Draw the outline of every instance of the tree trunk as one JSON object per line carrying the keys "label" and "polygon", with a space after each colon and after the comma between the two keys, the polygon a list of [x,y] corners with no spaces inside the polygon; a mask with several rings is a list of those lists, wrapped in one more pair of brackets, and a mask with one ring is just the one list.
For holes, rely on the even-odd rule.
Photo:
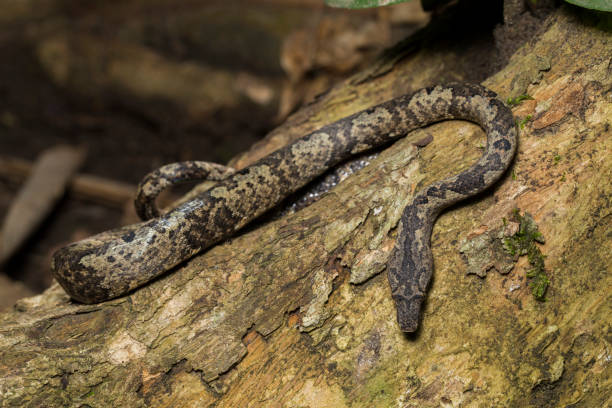
{"label": "tree trunk", "polygon": [[[73,304],[57,283],[41,295],[19,301],[13,310],[0,316],[0,398],[3,406],[107,406],[324,407],[508,407],[605,406],[612,403],[611,346],[605,336],[610,331],[612,250],[610,238],[612,184],[611,89],[612,85],[610,19],[565,7],[546,19],[540,35],[518,50],[503,69],[483,82],[505,99],[528,93],[533,99],[524,101],[513,110],[521,124],[519,150],[511,171],[489,192],[444,213],[435,224],[432,240],[435,269],[419,332],[409,337],[399,330],[384,268],[392,246],[401,209],[421,187],[466,168],[480,155],[485,134],[475,125],[460,121],[444,122],[413,133],[387,149],[370,164],[314,204],[294,214],[248,230],[194,258],[170,274],[128,296],[96,305]],[[387,99],[438,82],[464,79],[468,74],[454,75],[473,56],[452,44],[411,53],[414,43],[406,42],[388,52],[373,67],[338,86],[303,109],[232,165],[242,167],[311,130]],[[466,276],[471,259],[487,249],[459,252],[471,243],[497,229],[516,207],[531,214],[547,242],[540,246],[551,283],[544,303],[533,298],[526,276],[528,261],[521,257],[508,275]],[[419,151],[412,142],[434,134],[434,141]],[[497,265],[494,257],[480,269]]]}

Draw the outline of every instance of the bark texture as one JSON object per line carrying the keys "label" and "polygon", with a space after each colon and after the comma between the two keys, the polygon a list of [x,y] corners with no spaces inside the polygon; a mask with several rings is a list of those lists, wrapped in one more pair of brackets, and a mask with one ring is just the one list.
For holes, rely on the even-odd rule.
{"label": "bark texture", "polygon": [[[19,301],[13,310],[0,315],[0,399],[3,406],[93,406],[338,407],[592,407],[612,404],[612,346],[609,341],[612,311],[611,181],[612,169],[612,75],[610,17],[584,14],[563,7],[546,21],[541,35],[515,53],[506,67],[483,83],[505,99],[527,93],[533,97],[513,109],[522,124],[519,150],[513,168],[492,191],[444,213],[435,224],[432,241],[435,269],[420,331],[409,337],[399,331],[384,269],[394,241],[395,228],[404,205],[418,188],[468,167],[479,155],[484,135],[478,127],[464,122],[444,122],[415,132],[384,151],[374,162],[311,206],[295,214],[249,230],[195,258],[177,270],[129,296],[101,304],[84,306],[72,303],[57,284],[41,295]],[[313,129],[389,98],[448,78],[445,67],[462,64],[461,53],[421,51],[409,55],[399,46],[370,70],[348,80],[293,116],[290,121],[232,164],[239,168]],[[540,246],[551,281],[546,303],[534,300],[525,276],[527,261],[521,257],[508,275],[466,276],[468,265],[459,248],[496,227],[516,207],[532,214],[547,242]],[[435,141],[419,151],[411,143],[433,134]]]}

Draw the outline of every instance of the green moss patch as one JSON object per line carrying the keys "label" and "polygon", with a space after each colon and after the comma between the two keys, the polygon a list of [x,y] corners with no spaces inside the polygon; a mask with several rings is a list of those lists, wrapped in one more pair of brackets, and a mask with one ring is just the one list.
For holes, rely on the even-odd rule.
{"label": "green moss patch", "polygon": [[504,249],[511,255],[516,257],[527,255],[531,268],[527,273],[526,276],[531,279],[530,285],[533,295],[537,300],[544,301],[546,292],[550,282],[546,274],[544,262],[545,257],[540,250],[536,243],[545,243],[544,238],[532,217],[528,212],[521,215],[518,209],[514,209],[512,215],[512,221],[518,223],[519,227],[516,233],[509,237],[503,239]]}
{"label": "green moss patch", "polygon": [[506,100],[507,105],[510,106],[515,106],[519,105],[522,101],[527,100],[531,100],[535,99],[531,96],[527,94],[522,94],[514,98],[510,97]]}

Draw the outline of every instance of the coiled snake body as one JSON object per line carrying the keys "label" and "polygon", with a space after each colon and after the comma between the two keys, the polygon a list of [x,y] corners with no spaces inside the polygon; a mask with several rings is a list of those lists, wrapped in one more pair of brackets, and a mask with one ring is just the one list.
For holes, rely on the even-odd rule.
{"label": "coiled snake body", "polygon": [[[117,297],[143,285],[199,252],[230,236],[251,221],[277,204],[284,198],[333,166],[353,155],[393,141],[411,130],[445,119],[465,119],[479,124],[487,133],[487,142],[484,154],[473,166],[457,175],[430,185],[416,194],[411,204],[406,207],[401,218],[397,241],[387,264],[388,277],[400,327],[404,332],[414,332],[418,326],[421,306],[433,269],[430,240],[433,223],[442,209],[482,191],[499,179],[511,162],[516,148],[516,131],[511,111],[490,90],[478,85],[452,84],[423,89],[413,94],[396,98],[345,118],[319,129],[232,175],[217,174],[222,181],[214,187],[163,215],[144,222],[101,233],[58,250],[54,255],[52,267],[56,279],[72,298],[85,303],[96,303]],[[148,217],[157,215],[145,205],[139,211]]]}

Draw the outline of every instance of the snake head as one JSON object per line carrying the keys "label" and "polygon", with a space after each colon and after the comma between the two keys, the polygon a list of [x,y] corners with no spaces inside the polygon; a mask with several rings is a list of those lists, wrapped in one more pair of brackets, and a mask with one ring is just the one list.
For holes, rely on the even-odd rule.
{"label": "snake head", "polygon": [[401,330],[404,332],[409,333],[415,332],[418,328],[420,320],[421,310],[421,306],[424,299],[424,295],[420,293],[416,293],[409,298],[402,296],[392,296],[395,302],[397,313],[397,320]]}

